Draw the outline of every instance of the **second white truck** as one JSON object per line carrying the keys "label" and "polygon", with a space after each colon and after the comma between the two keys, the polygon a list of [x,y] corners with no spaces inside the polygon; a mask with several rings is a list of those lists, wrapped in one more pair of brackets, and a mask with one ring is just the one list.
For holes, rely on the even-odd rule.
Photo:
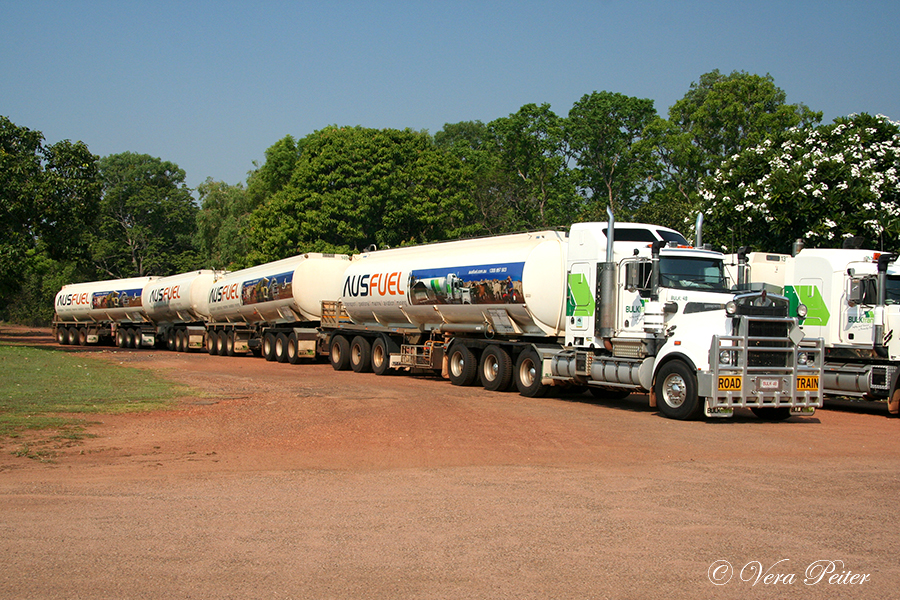
{"label": "second white truck", "polygon": [[756,252],[738,255],[737,276],[745,284],[768,284],[782,290],[791,303],[794,315],[798,305],[804,305],[807,311],[800,324],[808,336],[821,337],[824,341],[823,390],[824,394],[887,402],[890,414],[900,413],[900,274],[897,255],[872,250],[802,248],[794,255]]}

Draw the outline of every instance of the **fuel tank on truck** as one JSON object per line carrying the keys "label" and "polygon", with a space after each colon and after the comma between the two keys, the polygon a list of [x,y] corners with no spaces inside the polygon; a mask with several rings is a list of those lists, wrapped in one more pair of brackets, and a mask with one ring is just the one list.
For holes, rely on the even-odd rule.
{"label": "fuel tank on truck", "polygon": [[439,243],[422,246],[377,251],[354,256],[345,274],[341,296],[344,307],[354,323],[391,327],[415,327],[428,331],[442,326],[448,331],[455,325],[480,325],[490,321],[496,331],[554,336],[564,330],[566,281],[565,270],[566,237],[564,232],[554,231],[535,232]]}
{"label": "fuel tank on truck", "polygon": [[147,315],[142,299],[143,288],[157,277],[140,277],[134,278],[82,283],[65,285],[56,296],[55,309],[59,320],[69,322],[82,322],[121,321],[140,322],[146,320]]}
{"label": "fuel tank on truck", "polygon": [[192,272],[154,279],[143,288],[142,298],[145,310],[150,319],[156,322],[190,322],[203,320],[209,317],[209,292],[214,282],[224,276],[224,271],[201,270]]}
{"label": "fuel tank on truck", "polygon": [[317,253],[308,253],[226,274],[208,289],[208,308],[211,319],[216,322],[245,322],[250,323],[277,322],[316,321],[321,318],[321,301],[338,299],[343,281],[343,274],[349,263],[349,256]]}

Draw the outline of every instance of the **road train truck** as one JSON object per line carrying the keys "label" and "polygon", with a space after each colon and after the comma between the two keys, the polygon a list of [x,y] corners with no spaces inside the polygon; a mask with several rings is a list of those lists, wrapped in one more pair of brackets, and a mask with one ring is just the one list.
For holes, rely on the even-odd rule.
{"label": "road train truck", "polygon": [[210,354],[237,355],[250,353],[260,354],[270,361],[297,363],[303,357],[316,355],[317,332],[323,300],[332,300],[339,296],[344,272],[349,264],[347,255],[308,253],[226,274],[208,289],[209,319],[207,323],[207,348]]}
{"label": "road train truck", "polygon": [[53,327],[57,341],[62,344],[94,344],[110,340],[120,347],[153,347],[165,345],[171,350],[184,351],[203,348],[205,343],[205,321],[208,316],[208,289],[223,272],[208,270],[202,270],[168,277],[144,277],[65,285],[56,296]]}
{"label": "road train truck", "polygon": [[900,267],[897,255],[870,250],[802,248],[796,244],[797,252],[793,255],[758,252],[750,253],[742,252],[737,255],[737,276],[742,284],[768,284],[782,289],[794,307],[805,304],[807,311],[800,325],[808,336],[821,337],[824,341],[823,392],[829,396],[843,396],[887,402],[890,414],[900,413],[900,295]]}
{"label": "road train truck", "polygon": [[489,390],[503,390],[513,385],[525,396],[539,397],[556,386],[590,390],[596,397],[623,397],[632,392],[649,392],[650,403],[665,416],[679,420],[701,416],[731,416],[735,407],[750,407],[760,418],[777,419],[812,414],[822,403],[820,384],[822,340],[804,339],[797,319],[788,315],[788,298],[766,292],[732,293],[721,253],[690,247],[678,232],[650,225],[614,224],[611,213],[608,223],[576,223],[567,231],[543,231],[369,252],[354,256],[343,276],[340,299],[323,305],[319,344],[336,369],[385,373],[394,368],[440,370],[455,386],[479,383]]}

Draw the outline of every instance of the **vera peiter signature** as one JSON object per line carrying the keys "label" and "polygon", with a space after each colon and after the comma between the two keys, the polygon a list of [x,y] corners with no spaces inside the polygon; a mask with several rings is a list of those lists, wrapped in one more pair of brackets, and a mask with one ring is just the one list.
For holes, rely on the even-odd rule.
{"label": "vera peiter signature", "polygon": [[737,573],[729,560],[719,559],[711,564],[707,573],[710,582],[719,587],[733,581],[738,584],[763,585],[788,585],[801,584],[809,586],[818,585],[863,585],[871,580],[871,574],[850,570],[842,560],[816,560],[808,564],[801,575],[790,568],[789,559],[782,559],[773,563],[768,567],[759,561],[750,561],[743,565]]}

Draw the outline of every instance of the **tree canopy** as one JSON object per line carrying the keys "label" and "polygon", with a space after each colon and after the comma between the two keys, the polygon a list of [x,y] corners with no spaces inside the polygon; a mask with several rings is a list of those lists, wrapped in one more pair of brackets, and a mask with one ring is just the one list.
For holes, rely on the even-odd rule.
{"label": "tree canopy", "polygon": [[709,239],[724,246],[750,245],[759,250],[789,252],[794,239],[804,239],[806,244],[824,247],[840,247],[843,237],[860,236],[879,249],[895,249],[900,235],[900,125],[884,117],[861,114],[837,119],[834,123],[813,128],[795,128],[782,132],[729,158],[702,187],[703,207],[710,215]]}
{"label": "tree canopy", "polygon": [[97,230],[92,243],[93,259],[99,270],[109,277],[118,278],[149,275],[166,275],[193,270],[199,259],[193,247],[197,208],[186,184],[184,171],[173,163],[144,154],[126,152],[105,157],[99,163],[103,193]]}

